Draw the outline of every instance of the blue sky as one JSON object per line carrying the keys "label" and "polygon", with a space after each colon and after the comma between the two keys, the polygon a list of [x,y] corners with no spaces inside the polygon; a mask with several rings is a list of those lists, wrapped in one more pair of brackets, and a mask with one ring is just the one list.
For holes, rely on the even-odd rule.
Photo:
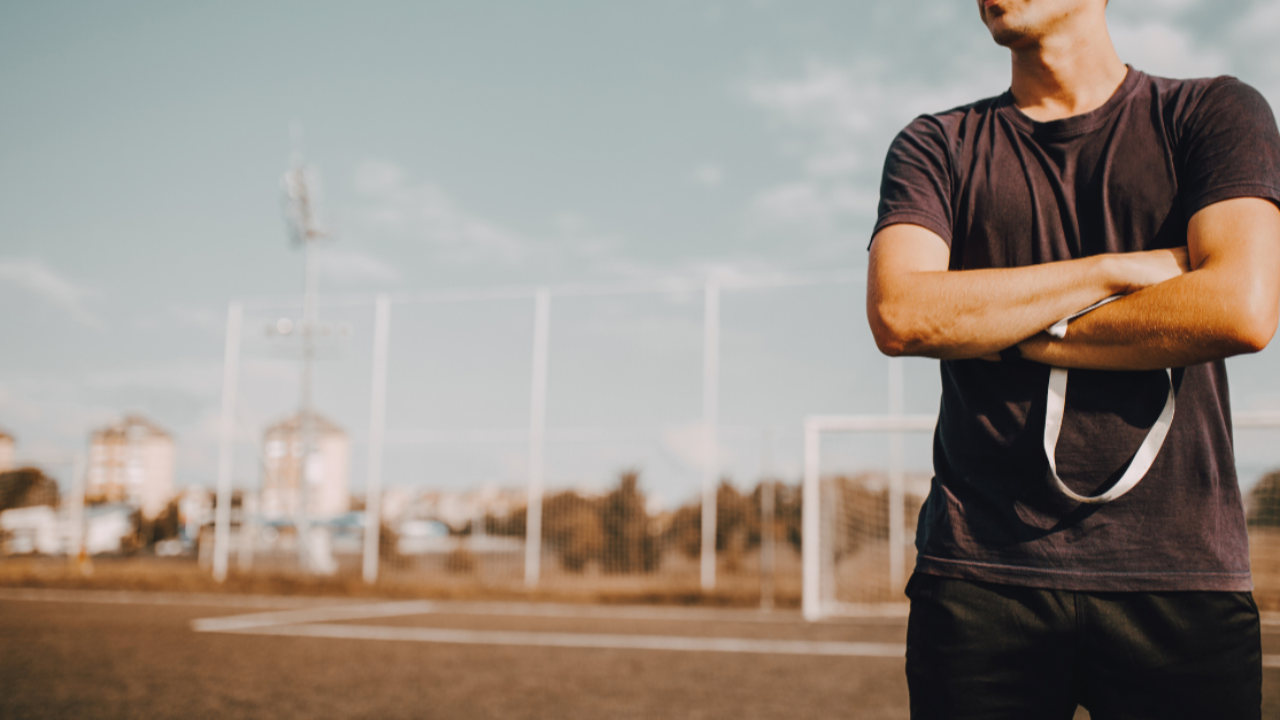
{"label": "blue sky", "polygon": [[[0,10],[0,94],[0,333],[12,340],[0,360],[0,422],[28,452],[82,448],[89,429],[127,410],[145,411],[178,436],[180,483],[212,480],[225,306],[231,297],[289,294],[301,289],[301,257],[287,244],[280,212],[279,179],[290,157],[290,123],[304,127],[303,149],[323,177],[322,217],[335,236],[322,251],[322,289],[328,293],[721,277],[790,277],[861,271],[874,210],[880,163],[891,136],[914,115],[1001,92],[1007,85],[1007,55],[991,43],[970,1],[548,2],[319,3],[10,3]],[[551,426],[663,427],[643,450],[552,451],[565,483],[593,483],[629,462],[644,467],[654,489],[678,497],[690,477],[680,432],[699,415],[699,299],[696,294],[553,309]],[[867,344],[858,287],[726,298],[725,423],[793,429],[807,412],[884,412],[882,362]],[[429,310],[396,311],[392,429],[517,427],[527,418],[529,308],[472,307],[432,320]],[[1280,1],[1117,0],[1109,12],[1121,57],[1147,72],[1177,76],[1235,74],[1280,101]],[[321,364],[322,400],[357,441],[353,485],[363,484],[360,443],[367,418],[367,319],[355,312],[353,344]],[[388,466],[389,480],[416,484],[518,481],[522,452],[518,443],[478,460],[446,459],[410,449]],[[250,346],[246,425],[258,426],[287,412],[295,370],[286,349]],[[1233,363],[1237,408],[1280,409],[1272,351]],[[913,410],[928,412],[937,385],[928,362],[909,369]],[[760,454],[747,443],[725,451],[737,476],[750,474]],[[775,463],[794,472],[799,448],[780,435]]]}

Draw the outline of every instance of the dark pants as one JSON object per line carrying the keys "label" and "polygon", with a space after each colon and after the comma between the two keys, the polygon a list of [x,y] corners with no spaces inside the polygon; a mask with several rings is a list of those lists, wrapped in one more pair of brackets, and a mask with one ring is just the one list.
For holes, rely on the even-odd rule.
{"label": "dark pants", "polygon": [[1016,587],[943,578],[916,573],[906,589],[911,602],[907,647],[907,674],[913,720],[953,719],[1070,720],[1078,704],[1086,707],[1094,720],[1149,719],[1260,720],[1262,673],[1259,613],[1249,592],[1076,592]]}

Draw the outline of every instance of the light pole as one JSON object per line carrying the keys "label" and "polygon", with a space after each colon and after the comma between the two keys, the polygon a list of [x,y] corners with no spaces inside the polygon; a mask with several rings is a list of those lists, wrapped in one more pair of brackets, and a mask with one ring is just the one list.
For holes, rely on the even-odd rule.
{"label": "light pole", "polygon": [[[290,166],[282,179],[284,211],[292,243],[303,247],[304,255],[304,279],[303,316],[299,333],[302,345],[302,357],[299,394],[299,430],[302,445],[298,471],[299,501],[295,522],[299,536],[300,560],[309,571],[321,570],[310,550],[311,534],[309,524],[310,483],[319,482],[319,466],[312,461],[316,448],[315,436],[316,432],[313,400],[315,337],[318,326],[318,308],[319,302],[316,243],[327,235],[320,227],[315,216],[312,186],[315,182],[314,171],[304,163],[300,150],[295,149]],[[300,130],[296,125],[293,129],[295,148],[300,148]]]}

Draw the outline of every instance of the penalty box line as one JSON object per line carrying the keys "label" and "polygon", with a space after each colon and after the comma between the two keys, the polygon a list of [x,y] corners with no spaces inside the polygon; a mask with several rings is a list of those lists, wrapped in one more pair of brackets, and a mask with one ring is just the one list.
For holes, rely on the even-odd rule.
{"label": "penalty box line", "polygon": [[[417,642],[446,644],[601,649],[773,654],[821,656],[905,658],[905,645],[896,643],[774,640],[742,638],[715,638],[660,635],[639,635],[467,630],[435,628],[410,628],[333,624],[337,621],[364,620],[436,613],[446,609],[428,601],[407,601],[332,607],[319,607],[194,620],[191,627],[197,632],[358,640]],[[1280,668],[1280,655],[1263,655],[1262,663],[1265,668]]]}
{"label": "penalty box line", "polygon": [[429,614],[442,610],[426,600],[336,607],[322,607],[193,620],[191,628],[197,632],[338,639],[437,643],[442,644],[697,652],[746,653],[824,656],[905,658],[905,644],[896,643],[849,642],[696,637],[663,635],[468,630],[437,628],[412,628],[338,624],[334,622]]}

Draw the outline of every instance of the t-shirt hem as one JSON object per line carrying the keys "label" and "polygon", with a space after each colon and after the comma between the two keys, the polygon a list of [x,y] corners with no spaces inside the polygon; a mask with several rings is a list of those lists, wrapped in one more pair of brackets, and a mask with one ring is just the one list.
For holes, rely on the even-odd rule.
{"label": "t-shirt hem", "polygon": [[887,214],[878,219],[872,234],[873,236],[886,227],[896,224],[913,224],[921,226],[936,233],[950,246],[951,242],[951,228],[949,223],[933,216],[915,211],[896,211]]}
{"label": "t-shirt hem", "polygon": [[916,564],[916,572],[944,577],[1016,586],[1082,592],[1168,592],[1191,591],[1248,592],[1254,590],[1250,572],[1237,573],[1214,571],[1083,571],[1047,568],[1037,568],[941,558],[919,555]]}

